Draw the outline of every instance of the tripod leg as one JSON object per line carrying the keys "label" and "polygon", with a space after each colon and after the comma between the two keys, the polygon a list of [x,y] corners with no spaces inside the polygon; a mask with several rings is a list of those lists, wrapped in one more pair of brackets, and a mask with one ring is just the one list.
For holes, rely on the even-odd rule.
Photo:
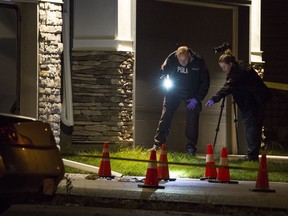
{"label": "tripod leg", "polygon": [[221,107],[220,112],[217,125],[216,129],[216,133],[214,139],[213,148],[213,150],[216,144],[218,134],[219,130],[219,128],[221,120],[223,110],[225,102],[225,96],[222,100],[222,103],[220,107],[220,109]]}
{"label": "tripod leg", "polygon": [[239,147],[238,132],[238,128],[237,121],[238,123],[236,112],[236,107],[234,99],[233,102],[234,116],[234,123],[236,136],[236,140],[237,154],[239,153]]}

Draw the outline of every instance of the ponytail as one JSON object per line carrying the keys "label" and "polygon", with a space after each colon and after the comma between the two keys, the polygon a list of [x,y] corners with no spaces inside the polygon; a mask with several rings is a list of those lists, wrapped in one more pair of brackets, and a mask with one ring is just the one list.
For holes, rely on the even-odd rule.
{"label": "ponytail", "polygon": [[223,53],[219,58],[218,63],[224,62],[222,63],[230,64],[230,63],[234,64],[236,63],[236,59],[232,54],[232,53],[231,49],[227,49],[224,51],[224,55]]}

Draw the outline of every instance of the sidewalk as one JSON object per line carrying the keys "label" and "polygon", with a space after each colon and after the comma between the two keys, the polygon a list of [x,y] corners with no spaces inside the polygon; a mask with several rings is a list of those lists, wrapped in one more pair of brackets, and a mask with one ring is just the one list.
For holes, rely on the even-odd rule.
{"label": "sidewalk", "polygon": [[144,177],[123,176],[108,180],[104,178],[99,178],[93,179],[93,175],[75,174],[69,174],[66,179],[71,180],[71,190],[69,190],[69,185],[65,179],[60,183],[57,193],[58,196],[63,195],[67,197],[72,196],[83,197],[91,202],[102,200],[123,200],[137,202],[147,202],[152,203],[151,201],[159,203],[159,202],[168,203],[169,205],[182,204],[187,204],[197,206],[201,205],[210,206],[224,206],[253,208],[276,209],[288,213],[288,209],[286,201],[288,200],[288,183],[269,182],[270,189],[276,190],[276,192],[253,192],[249,189],[255,188],[255,181],[239,181],[238,184],[216,183],[210,183],[206,181],[202,181],[197,179],[177,178],[176,181],[161,181],[159,185],[166,187],[163,189],[150,189],[138,187],[138,184],[143,184],[141,181]]}

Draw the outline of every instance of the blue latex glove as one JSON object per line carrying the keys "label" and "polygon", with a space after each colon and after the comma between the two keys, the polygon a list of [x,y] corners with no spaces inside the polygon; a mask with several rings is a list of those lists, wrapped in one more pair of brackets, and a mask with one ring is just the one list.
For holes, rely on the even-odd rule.
{"label": "blue latex glove", "polygon": [[193,98],[186,101],[188,102],[187,107],[189,110],[193,110],[196,106],[198,102],[195,98]]}
{"label": "blue latex glove", "polygon": [[214,106],[215,102],[211,99],[204,105],[211,107]]}

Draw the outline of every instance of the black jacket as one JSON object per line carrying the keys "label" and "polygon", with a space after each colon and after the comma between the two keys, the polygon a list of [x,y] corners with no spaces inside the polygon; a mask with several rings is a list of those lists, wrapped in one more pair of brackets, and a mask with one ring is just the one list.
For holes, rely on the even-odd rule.
{"label": "black jacket", "polygon": [[204,60],[195,52],[191,51],[192,56],[191,60],[186,67],[180,65],[176,56],[176,51],[168,56],[163,65],[163,74],[169,74],[171,79],[173,82],[173,88],[170,92],[174,94],[185,94],[187,99],[195,98],[200,103],[205,97],[208,91],[210,84],[210,79],[209,72],[207,68]]}
{"label": "black jacket", "polygon": [[224,97],[232,93],[234,99],[238,106],[243,115],[244,114],[250,111],[257,111],[265,109],[267,103],[270,98],[270,91],[268,87],[264,83],[255,70],[248,64],[243,63],[238,65],[238,63],[233,66],[231,70],[227,76],[226,82],[222,88],[211,98],[214,102],[218,102]]}

